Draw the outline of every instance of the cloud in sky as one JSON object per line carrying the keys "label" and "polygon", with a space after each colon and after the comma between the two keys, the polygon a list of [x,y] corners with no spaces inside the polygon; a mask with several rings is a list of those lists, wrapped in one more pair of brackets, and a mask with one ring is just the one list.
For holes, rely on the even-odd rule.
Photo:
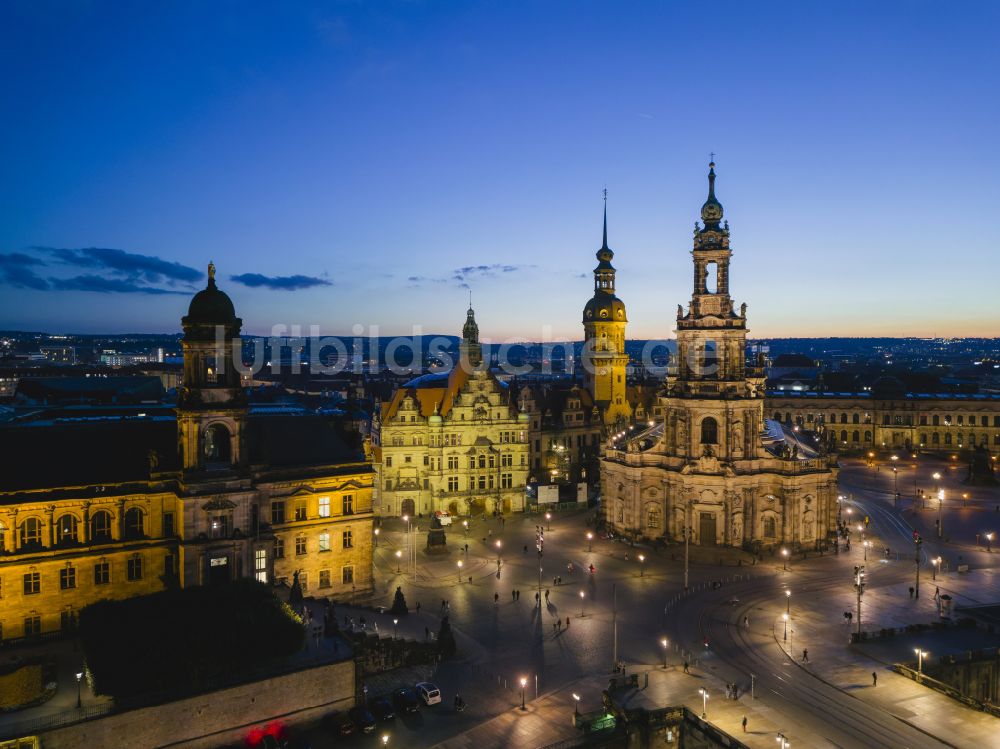
{"label": "cloud in sky", "polygon": [[190,290],[168,289],[136,283],[127,279],[118,279],[92,275],[79,275],[74,277],[62,279],[50,278],[50,289],[65,291],[83,291],[103,293],[139,293],[155,295],[174,294],[189,295]]}
{"label": "cloud in sky", "polygon": [[510,273],[521,271],[535,266],[528,264],[522,265],[493,264],[489,265],[482,265],[466,266],[454,269],[450,275],[441,277],[409,276],[407,280],[411,285],[422,285],[428,283],[434,283],[438,284],[453,283],[461,288],[470,288],[470,283],[478,279],[491,278]]}
{"label": "cloud in sky", "polygon": [[120,249],[91,247],[75,249],[36,246],[31,249],[47,253],[61,263],[79,267],[101,269],[137,281],[148,283],[180,283],[191,284],[203,278],[204,272],[176,262],[157,257],[128,252]]}
{"label": "cloud in sky", "polygon": [[17,288],[25,289],[44,290],[49,288],[48,282],[33,270],[33,266],[45,266],[44,261],[31,256],[16,252],[7,254],[0,254],[0,284],[8,285]]}
{"label": "cloud in sky", "polygon": [[305,289],[320,286],[332,286],[332,282],[321,278],[302,275],[282,276],[267,276],[257,273],[246,273],[230,276],[231,281],[253,288],[266,288],[274,290],[284,290],[288,291]]}

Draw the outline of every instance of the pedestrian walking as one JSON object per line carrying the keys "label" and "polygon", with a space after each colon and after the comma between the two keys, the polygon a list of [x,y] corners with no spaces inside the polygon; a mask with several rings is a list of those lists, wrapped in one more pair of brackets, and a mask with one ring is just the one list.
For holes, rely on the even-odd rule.
{"label": "pedestrian walking", "polygon": [[909,586],[909,596],[911,599],[914,598],[914,592],[915,590],[913,586]]}
{"label": "pedestrian walking", "polygon": [[518,589],[515,591],[516,595],[516,600],[519,601],[520,597],[520,590]]}
{"label": "pedestrian walking", "polygon": [[499,598],[499,594],[497,593],[496,592],[494,596],[495,604],[495,605],[498,604]]}
{"label": "pedestrian walking", "polygon": [[683,663],[683,673],[688,674],[690,673],[689,668],[689,664],[688,660],[685,659]]}
{"label": "pedestrian walking", "polygon": [[565,629],[567,629],[568,630],[570,622],[570,618],[567,616],[565,620]]}
{"label": "pedestrian walking", "polygon": [[803,662],[807,662],[809,661],[808,654],[808,649],[803,649],[803,653],[802,658]]}
{"label": "pedestrian walking", "polygon": [[425,626],[425,640],[429,640],[429,637],[430,633],[429,628]]}
{"label": "pedestrian walking", "polygon": [[416,604],[416,613],[419,614],[421,609],[421,604],[422,603],[418,602]]}
{"label": "pedestrian walking", "polygon": [[726,699],[730,699],[732,695],[732,688],[731,684],[727,682],[726,685]]}
{"label": "pedestrian walking", "polygon": [[536,602],[536,606],[539,605],[540,601],[540,597],[539,593],[536,592],[535,595]]}
{"label": "pedestrian walking", "polygon": [[549,599],[549,589],[546,589],[545,593],[545,597],[547,603]]}
{"label": "pedestrian walking", "polygon": [[872,672],[872,676],[873,682],[872,686],[874,687],[877,686],[877,674],[876,672]]}
{"label": "pedestrian walking", "polygon": [[747,728],[748,720],[745,714],[742,719],[742,728],[744,733],[747,732]]}
{"label": "pedestrian walking", "polygon": [[557,620],[557,630],[560,631],[562,630],[562,620],[561,618]]}
{"label": "pedestrian walking", "polygon": [[516,599],[516,591],[514,590],[512,590],[512,601],[515,601]]}
{"label": "pedestrian walking", "polygon": [[748,629],[749,629],[750,625],[748,616],[744,616],[744,627]]}
{"label": "pedestrian walking", "polygon": [[526,554],[528,550],[528,547],[526,543],[523,548],[523,553]]}
{"label": "pedestrian walking", "polygon": [[558,576],[557,579],[557,584],[560,585],[561,585],[561,576]]}

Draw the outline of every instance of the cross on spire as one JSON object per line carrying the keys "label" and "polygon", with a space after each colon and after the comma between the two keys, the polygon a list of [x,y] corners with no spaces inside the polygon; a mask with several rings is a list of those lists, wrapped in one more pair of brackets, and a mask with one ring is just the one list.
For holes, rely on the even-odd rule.
{"label": "cross on spire", "polygon": [[714,153],[716,152],[712,151],[714,152],[710,152],[710,162],[714,164]]}

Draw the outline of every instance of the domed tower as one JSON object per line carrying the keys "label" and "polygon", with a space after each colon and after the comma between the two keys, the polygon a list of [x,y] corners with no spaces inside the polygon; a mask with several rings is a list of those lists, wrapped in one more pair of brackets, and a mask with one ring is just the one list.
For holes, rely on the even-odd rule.
{"label": "domed tower", "polygon": [[207,287],[195,295],[190,304],[188,314],[182,318],[184,367],[177,416],[182,463],[184,471],[221,470],[231,469],[242,461],[242,439],[247,413],[246,401],[240,383],[240,376],[234,363],[234,348],[239,357],[241,319],[237,318],[232,300],[216,286],[214,263],[209,263]]}
{"label": "domed tower", "polygon": [[475,319],[474,310],[471,303],[471,292],[470,294],[470,305],[467,311],[467,318],[462,330],[462,339],[459,345],[460,364],[470,371],[479,368],[482,363],[482,352],[479,340],[479,329]]}
{"label": "domed tower", "polygon": [[629,359],[625,351],[625,329],[627,321],[625,305],[615,294],[615,269],[611,262],[614,256],[613,251],[608,247],[606,197],[605,191],[603,242],[596,254],[598,264],[594,271],[594,294],[583,309],[584,343],[582,355],[585,387],[590,391],[603,416],[606,426],[631,419],[631,411],[626,398],[626,367]]}

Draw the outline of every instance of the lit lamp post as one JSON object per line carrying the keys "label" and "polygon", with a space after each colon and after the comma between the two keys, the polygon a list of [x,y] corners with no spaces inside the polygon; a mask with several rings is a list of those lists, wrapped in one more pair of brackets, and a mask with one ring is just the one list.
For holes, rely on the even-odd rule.
{"label": "lit lamp post", "polygon": [[586,535],[588,542],[588,552],[592,552],[592,547],[593,533],[589,531],[588,531]]}
{"label": "lit lamp post", "polygon": [[521,709],[522,711],[526,710],[525,701],[525,689],[527,682],[526,677],[520,677],[521,695]]}
{"label": "lit lamp post", "polygon": [[381,738],[382,744],[384,748],[389,742],[389,738],[390,738],[388,734],[383,734]]}
{"label": "lit lamp post", "polygon": [[929,651],[924,651],[919,648],[915,649],[915,653],[918,657],[918,671],[917,669],[918,682],[922,676],[922,663],[925,656],[929,655]]}
{"label": "lit lamp post", "polygon": [[667,667],[667,654],[668,640],[664,637],[660,642],[663,649],[663,668],[666,669]]}
{"label": "lit lamp post", "polygon": [[870,545],[870,541],[866,540],[863,542],[864,556],[864,561],[867,561],[867,552]]}
{"label": "lit lamp post", "polygon": [[394,639],[397,639],[398,631],[398,618],[394,618],[393,620],[394,630]]}
{"label": "lit lamp post", "polygon": [[783,570],[787,570],[787,561],[789,552],[787,548],[782,548],[781,552],[783,559]]}
{"label": "lit lamp post", "polygon": [[585,592],[581,590],[579,594],[581,601],[581,609],[580,616],[583,617],[584,615]]}
{"label": "lit lamp post", "polygon": [[546,512],[545,516],[547,521],[547,526],[548,524],[547,530],[550,531],[551,529],[551,516],[552,518],[551,512]]}
{"label": "lit lamp post", "polygon": [[462,574],[463,561],[458,559],[457,564],[457,577],[459,584],[462,580]]}
{"label": "lit lamp post", "polygon": [[497,551],[497,560],[498,568],[501,562],[501,558],[502,542],[498,539],[495,544]]}
{"label": "lit lamp post", "polygon": [[782,615],[784,626],[783,640],[787,642],[789,614],[786,613]]}
{"label": "lit lamp post", "polygon": [[82,684],[83,672],[76,672],[76,678],[78,686],[77,704],[77,708],[82,708]]}
{"label": "lit lamp post", "polygon": [[945,495],[944,489],[939,489],[937,497],[938,499],[938,513],[937,534],[939,539],[943,537],[943,521],[942,508]]}
{"label": "lit lamp post", "polygon": [[936,557],[931,559],[932,567],[932,579],[936,581],[936,576],[938,568],[941,562],[941,557]]}
{"label": "lit lamp post", "polygon": [[572,697],[574,700],[574,717],[579,716],[579,712],[578,708],[580,699],[581,699],[580,695],[576,694],[577,693],[572,693]]}
{"label": "lit lamp post", "polygon": [[402,551],[398,549],[395,553],[397,560],[397,574],[401,573],[401,566]]}
{"label": "lit lamp post", "polygon": [[698,693],[702,696],[703,702],[703,706],[702,719],[705,719],[707,714],[707,703],[708,693],[706,689],[700,688]]}
{"label": "lit lamp post", "polygon": [[640,576],[641,578],[644,574],[644,566],[645,556],[641,553],[638,558],[640,563]]}
{"label": "lit lamp post", "polygon": [[786,600],[786,613],[790,614],[790,601],[791,591],[788,589],[785,590]]}
{"label": "lit lamp post", "polygon": [[987,541],[987,551],[991,553],[991,543],[994,536],[994,532],[985,533],[985,537]]}
{"label": "lit lamp post", "polygon": [[[935,488],[936,492],[940,492],[941,488],[939,484],[941,477],[940,472],[936,472],[931,476],[935,481]],[[922,507],[926,507],[926,499],[924,496],[921,503]]]}
{"label": "lit lamp post", "polygon": [[374,544],[377,549],[378,546],[378,538],[380,533],[380,529],[379,528],[375,528],[373,532],[374,534]]}
{"label": "lit lamp post", "polygon": [[468,529],[469,525],[468,520],[463,520],[463,529],[464,537],[467,537],[468,533]]}

